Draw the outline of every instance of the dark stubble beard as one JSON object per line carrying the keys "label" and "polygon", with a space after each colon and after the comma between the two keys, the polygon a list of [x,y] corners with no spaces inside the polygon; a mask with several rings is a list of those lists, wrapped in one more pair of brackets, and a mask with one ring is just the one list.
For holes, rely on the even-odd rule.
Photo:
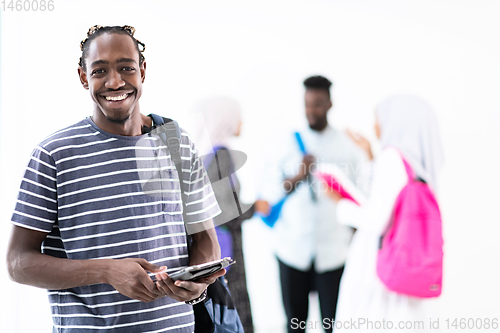
{"label": "dark stubble beard", "polygon": [[120,124],[120,125],[125,123],[130,117],[130,115],[128,115],[124,118],[118,118],[120,119],[114,118],[106,117],[107,120],[111,122],[116,124]]}
{"label": "dark stubble beard", "polygon": [[309,123],[309,127],[313,130],[319,132],[323,131],[326,127],[328,123],[327,119],[325,118],[323,119],[319,119],[314,123],[313,124]]}

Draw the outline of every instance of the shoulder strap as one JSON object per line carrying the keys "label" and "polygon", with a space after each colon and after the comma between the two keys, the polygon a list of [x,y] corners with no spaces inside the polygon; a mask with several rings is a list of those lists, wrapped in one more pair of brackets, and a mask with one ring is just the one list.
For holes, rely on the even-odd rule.
{"label": "shoulder strap", "polygon": [[[203,162],[205,167],[208,172],[211,167],[211,163],[215,160],[215,167],[217,168],[218,176],[218,180],[222,180],[224,176],[227,177],[229,181],[235,202],[240,216],[244,215],[243,214],[241,206],[236,188],[237,179],[236,179],[234,162],[232,159],[229,149],[226,147],[219,145],[213,147],[213,153],[208,154],[205,158]],[[220,163],[229,163],[229,175],[223,174],[221,171],[221,167]],[[226,151],[227,153],[228,161],[219,161],[223,156],[217,155],[221,151]]]}
{"label": "shoulder strap", "polygon": [[158,126],[164,124],[165,122],[164,118],[156,114],[149,114],[148,116],[152,118],[153,122],[153,125]]}
{"label": "shoulder strap", "polygon": [[[408,183],[409,183],[413,182],[415,178],[415,174],[412,169],[411,167],[404,157],[400,150],[394,147],[400,156],[404,164],[405,168],[408,178]],[[386,228],[382,234],[379,239],[378,249],[380,250],[382,247],[383,240],[385,236],[391,228],[393,224],[393,220]]]}
{"label": "shoulder strap", "polygon": [[401,156],[405,166],[406,172],[408,177],[408,181],[410,182],[414,181],[415,178],[415,174],[412,169],[408,162],[406,161],[402,155]]}
{"label": "shoulder strap", "polygon": [[299,132],[295,132],[294,134],[300,150],[304,155],[308,154],[306,152],[305,146],[302,139],[300,134]]}
{"label": "shoulder strap", "polygon": [[173,163],[174,162],[177,172],[179,180],[179,184],[181,191],[181,195],[184,207],[186,200],[186,196],[184,191],[182,173],[182,162],[180,154],[180,150],[181,134],[180,128],[177,122],[169,118],[164,118],[158,115],[154,114],[149,115],[153,120],[154,124],[158,129],[161,125],[162,130],[158,130],[157,133],[166,145],[170,152]]}
{"label": "shoulder strap", "polygon": [[215,146],[213,148],[212,147],[213,153],[207,154],[203,160],[204,165],[208,170],[209,166],[219,150],[223,149],[227,149],[223,146]]}
{"label": "shoulder strap", "polygon": [[[299,147],[299,149],[304,156],[307,155],[307,152],[303,141],[301,136],[299,132],[298,131],[294,133],[295,138]],[[309,186],[308,186],[312,201],[315,202],[317,201],[317,195],[311,183],[311,177],[309,176],[307,176],[307,180],[309,184]]]}
{"label": "shoulder strap", "polygon": [[[211,163],[215,160],[217,164],[217,167],[219,175],[219,179],[222,179],[222,174],[220,170],[219,159],[220,154],[218,155],[219,150],[220,151],[230,151],[225,146],[217,145],[212,148],[213,152],[213,153],[208,154],[204,157],[203,162],[204,165],[207,171],[210,167]],[[231,156],[231,154],[228,154],[229,160],[229,173],[230,173],[229,177],[234,177],[235,170],[234,169],[234,162]]]}
{"label": "shoulder strap", "polygon": [[[165,131],[157,131],[163,141],[166,143],[168,148],[172,155],[172,159],[176,165],[181,163],[180,150],[181,133],[180,128],[177,122],[169,118],[164,118],[155,114],[148,115],[152,118],[155,126],[157,128],[161,126]],[[181,174],[178,175],[181,176]]]}

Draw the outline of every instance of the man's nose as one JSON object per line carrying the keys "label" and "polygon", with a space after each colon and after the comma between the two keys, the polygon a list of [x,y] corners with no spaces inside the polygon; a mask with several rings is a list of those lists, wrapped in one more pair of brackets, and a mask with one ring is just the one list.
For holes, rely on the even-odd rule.
{"label": "man's nose", "polygon": [[105,87],[111,89],[115,89],[115,90],[125,85],[125,81],[123,81],[120,74],[116,71],[111,71],[108,76],[108,80],[106,82]]}

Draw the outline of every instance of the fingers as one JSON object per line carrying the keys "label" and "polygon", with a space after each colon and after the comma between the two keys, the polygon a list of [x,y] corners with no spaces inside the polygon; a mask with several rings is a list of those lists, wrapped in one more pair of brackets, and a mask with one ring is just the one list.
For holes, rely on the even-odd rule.
{"label": "fingers", "polygon": [[311,165],[313,165],[314,167],[315,157],[312,155],[306,155],[303,157],[302,164],[302,168],[304,168],[300,171],[304,174],[302,175],[307,175],[312,171],[311,169]]}
{"label": "fingers", "polygon": [[205,283],[209,285],[215,282],[216,279],[226,274],[227,270],[223,269],[222,270],[215,273],[207,277],[196,280],[199,282]]}
{"label": "fingers", "polygon": [[156,285],[158,290],[162,291],[165,295],[170,297],[179,301],[186,301],[194,299],[200,296],[203,291],[207,288],[208,284],[204,283],[188,281],[173,281],[166,273],[157,274],[157,280]]}
{"label": "fingers", "polygon": [[128,259],[119,260],[120,270],[114,274],[112,274],[110,283],[118,291],[124,295],[144,302],[149,302],[164,296],[162,292],[157,289],[155,284],[151,279],[145,270],[158,270],[158,268],[165,268],[149,263],[147,260],[138,258],[128,258]]}
{"label": "fingers", "polygon": [[155,282],[154,283],[148,275],[147,278],[146,278],[141,281],[143,285],[146,290],[143,292],[151,297],[159,298],[158,297],[164,296],[164,294],[160,291],[158,290],[156,285]]}
{"label": "fingers", "polygon": [[353,140],[358,143],[362,141],[363,137],[361,137],[358,133],[353,131],[350,129],[346,129],[346,134]]}
{"label": "fingers", "polygon": [[159,266],[151,263],[144,259],[140,258],[138,258],[137,261],[145,270],[153,273],[157,273],[163,271],[164,271],[168,268],[165,266]]}
{"label": "fingers", "polygon": [[368,143],[368,140],[357,132],[353,131],[349,129],[346,129],[346,134],[353,140],[358,143],[360,143],[364,144]]}
{"label": "fingers", "polygon": [[[199,297],[208,286],[208,284],[197,281],[198,282],[188,281],[175,281],[174,284],[176,287],[182,290],[188,290],[188,294],[184,293],[183,300],[191,300],[196,298]],[[174,292],[175,294],[175,289]]]}
{"label": "fingers", "polygon": [[166,273],[162,273],[156,275],[157,280],[156,285],[159,291],[163,292],[165,295],[175,299],[177,299],[178,295],[181,291],[174,292],[175,289],[178,289],[178,287],[175,287],[173,280]]}
{"label": "fingers", "polygon": [[153,295],[146,293],[142,292],[138,292],[133,298],[143,302],[150,302],[155,300],[159,298],[164,296],[163,294],[159,294]]}
{"label": "fingers", "polygon": [[257,200],[255,203],[255,209],[256,211],[265,215],[269,215],[270,211],[270,206],[268,202],[263,200]]}
{"label": "fingers", "polygon": [[342,198],[342,197],[339,192],[334,189],[330,189],[329,191],[326,191],[326,195],[332,199],[337,202],[341,200]]}
{"label": "fingers", "polygon": [[[155,282],[154,283],[148,275],[144,275],[140,280],[144,288],[143,293],[149,297],[155,299],[164,296],[162,292],[157,289]],[[149,271],[154,273],[157,272],[166,271],[167,267],[165,266],[159,266],[151,263],[144,259],[139,259],[138,263],[139,263],[144,270]]]}
{"label": "fingers", "polygon": [[313,155],[305,155],[303,158],[304,163],[313,163],[315,159]]}
{"label": "fingers", "polygon": [[368,159],[371,160],[373,159],[373,155],[370,142],[364,137],[359,134],[348,129],[345,132],[359,147],[363,149],[368,156]]}
{"label": "fingers", "polygon": [[150,281],[153,286],[154,291],[150,291],[147,286],[144,285],[142,281],[137,281],[129,285],[122,285],[116,287],[119,292],[128,297],[134,299],[144,302],[149,302],[157,299],[164,296],[164,294],[157,290],[155,285],[149,277],[147,277]]}
{"label": "fingers", "polygon": [[147,274],[144,274],[137,278],[137,279],[134,283],[130,284],[127,288],[129,291],[129,297],[143,301],[149,302],[157,299],[164,296],[162,292],[157,289],[155,284]]}

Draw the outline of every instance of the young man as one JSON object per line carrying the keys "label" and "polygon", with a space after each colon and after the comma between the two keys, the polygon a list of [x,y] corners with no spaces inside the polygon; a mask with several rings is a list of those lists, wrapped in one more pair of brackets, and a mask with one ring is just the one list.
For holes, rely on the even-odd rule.
{"label": "young man", "polygon": [[[288,332],[305,332],[308,309],[308,299],[310,291],[315,289],[318,291],[322,318],[330,321],[335,318],[339,284],[352,232],[350,228],[338,224],[335,218],[335,205],[320,189],[320,184],[310,173],[317,163],[331,163],[349,171],[358,170],[357,166],[363,159],[363,153],[348,136],[328,125],[327,115],[332,105],[330,94],[331,81],[323,77],[316,76],[305,79],[305,115],[309,125],[299,132],[308,155],[303,155],[292,132],[280,151],[273,174],[283,176],[276,180],[268,192],[269,198],[264,192],[264,198],[272,202],[276,194],[281,191],[289,193],[275,227],[277,257],[279,262],[283,301],[287,318]],[[357,175],[351,172],[349,176],[354,182]],[[326,331],[332,331],[325,325]],[[276,197],[283,197],[283,192]]]}
{"label": "young man", "polygon": [[[194,332],[193,308],[186,301],[201,300],[207,288],[223,271],[197,282],[179,281],[174,283],[164,271],[218,259],[221,254],[211,219],[220,213],[204,168],[188,135],[183,130],[181,139],[182,175],[179,183],[175,167],[164,144],[144,132],[153,125],[150,117],[141,114],[139,104],[147,65],[143,57],[144,45],[133,37],[135,29],[131,27],[95,27],[90,28],[86,39],[81,43],[82,54],[78,70],[81,83],[89,91],[94,104],[93,115],[50,136],[34,149],[23,179],[12,220],[14,225],[8,251],[8,268],[11,278],[17,282],[48,289],[55,332],[104,331],[139,332]],[[185,226],[192,235],[191,253],[188,258]],[[161,184],[159,193],[145,188],[147,183]],[[179,185],[184,187],[188,202],[183,207]],[[147,272],[156,274],[157,283],[153,282]],[[183,208],[186,218],[183,222]]]}

